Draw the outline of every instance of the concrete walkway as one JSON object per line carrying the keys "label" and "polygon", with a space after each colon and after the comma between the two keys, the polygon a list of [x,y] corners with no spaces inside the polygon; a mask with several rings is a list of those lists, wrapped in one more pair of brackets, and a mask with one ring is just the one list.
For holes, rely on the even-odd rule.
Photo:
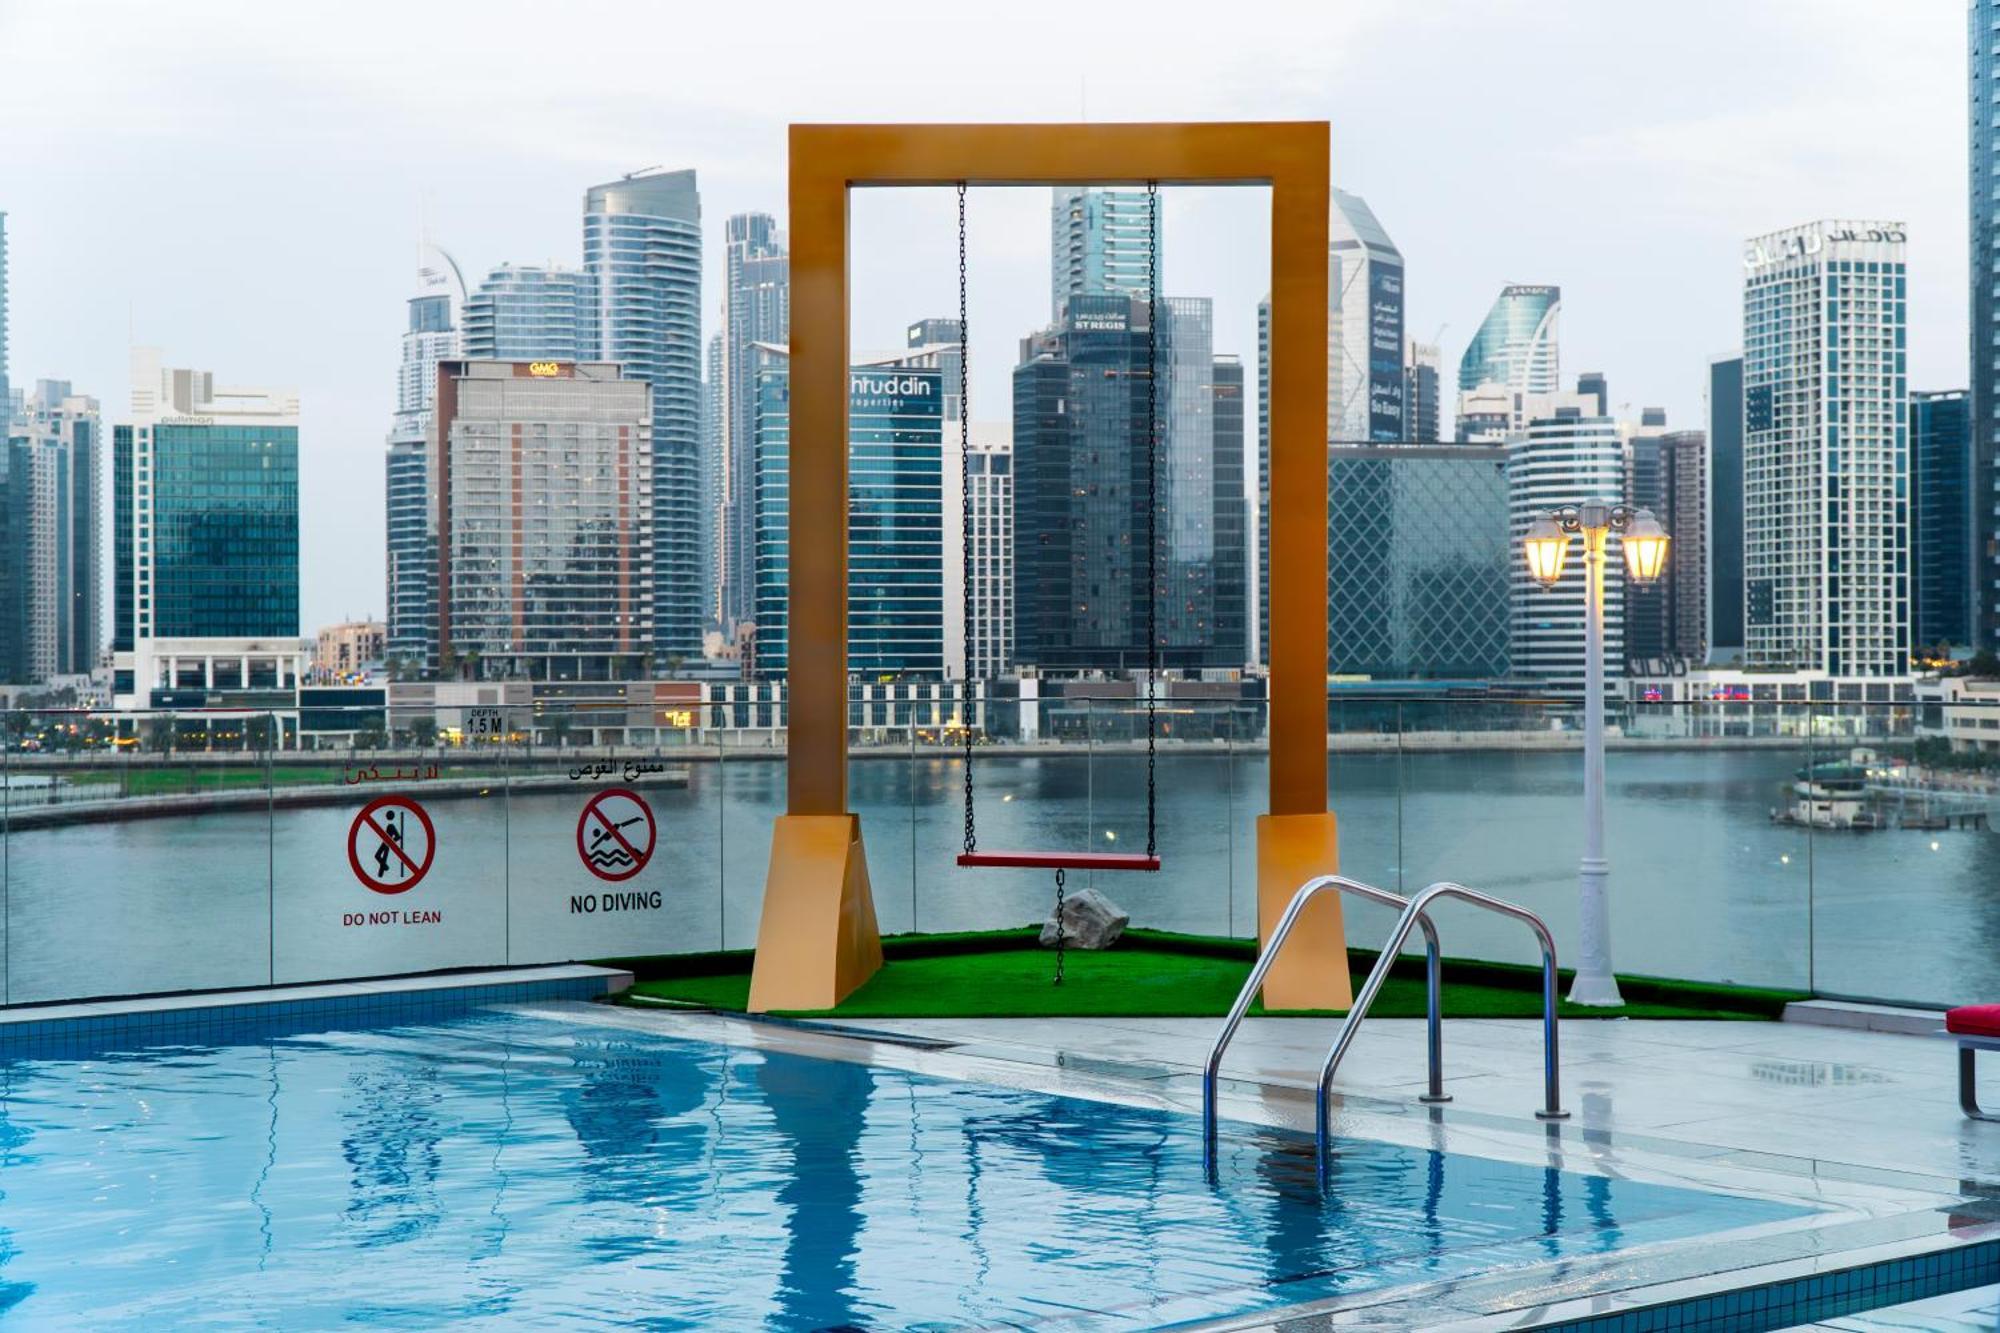
{"label": "concrete walkway", "polygon": [[[1629,1133],[1704,1149],[1756,1153],[1926,1175],[2000,1191],[2000,1123],[1969,1122],[1956,1107],[1954,1047],[1941,1039],[1783,1023],[1611,1020],[1562,1022],[1559,1035],[1564,1104],[1576,1127]],[[1085,1059],[1107,1072],[1198,1075],[1218,1025],[1213,1019],[979,1019],[871,1020],[854,1026],[952,1041],[969,1053],[1039,1063]],[[1448,1116],[1475,1112],[1534,1124],[1543,1071],[1539,1022],[1515,1020],[1448,1020],[1443,1033]],[[1296,1089],[1310,1089],[1339,1022],[1331,1019],[1249,1019],[1225,1058],[1224,1080]],[[1336,1092],[1411,1103],[1425,1089],[1423,1022],[1380,1018],[1365,1022],[1336,1082]],[[1995,1059],[1992,1100],[2000,1105],[2000,1059]]]}

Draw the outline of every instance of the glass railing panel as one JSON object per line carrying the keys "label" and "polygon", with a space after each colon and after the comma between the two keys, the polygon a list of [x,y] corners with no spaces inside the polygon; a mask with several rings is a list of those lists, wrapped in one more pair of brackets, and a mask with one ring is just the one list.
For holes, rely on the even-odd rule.
{"label": "glass railing panel", "polygon": [[[1605,829],[1613,966],[1619,972],[1776,986],[1803,985],[1807,858],[1806,834],[1772,819],[1782,778],[1805,761],[1804,738],[1774,733],[1751,739],[1749,720],[1706,708],[1659,705],[1630,712],[1614,705],[1607,723]],[[1549,922],[1565,966],[1577,961],[1579,875],[1585,821],[1581,706],[1560,699],[1406,704],[1404,834],[1407,885],[1455,880],[1528,906]],[[1487,914],[1452,912],[1445,928],[1447,954],[1525,963],[1535,960],[1534,942],[1517,927]]]}
{"label": "glass railing panel", "polygon": [[1257,906],[1257,821],[1268,809],[1269,754],[1266,706],[1261,698],[1250,700],[1233,713],[1228,744],[1229,838],[1230,882],[1226,900],[1228,922],[1225,934],[1238,938],[1255,938],[1258,931]]}
{"label": "glass railing panel", "polygon": [[[1402,704],[1392,697],[1352,697],[1337,693],[1328,700],[1328,803],[1336,818],[1341,874],[1396,892],[1405,891],[1401,838]],[[1374,948],[1391,933],[1396,915],[1386,908],[1346,896],[1341,905],[1350,946]]]}
{"label": "glass railing panel", "polygon": [[[711,738],[718,757],[712,814],[720,829],[717,945],[731,950],[755,947],[776,819],[786,809],[786,754],[784,733],[772,716],[773,705],[742,703],[710,710]],[[872,831],[864,829],[864,840],[872,839]]]}
{"label": "glass railing panel", "polygon": [[[1093,770],[1094,730],[1100,723],[1096,700],[1055,696],[990,708],[976,736],[972,766],[978,847],[985,851],[1017,850],[1078,851],[1095,849],[1097,787]],[[1053,872],[1011,868],[966,868],[955,863],[963,847],[965,758],[961,745],[940,751],[924,787],[917,828],[917,923],[923,932],[1017,928],[1044,921],[1053,909]]]}
{"label": "glass railing panel", "polygon": [[2000,958],[1992,948],[2000,916],[1990,905],[2000,869],[2000,841],[1993,836],[1993,814],[2000,805],[2000,707],[1977,701],[1919,714],[1913,706],[1875,702],[1863,707],[1838,700],[1813,706],[1814,745],[1825,810],[1811,831],[1811,976],[1816,991],[1833,996],[1931,1006],[1983,1001],[2000,991]]}
{"label": "glass railing panel", "polygon": [[379,747],[357,734],[344,741],[330,738],[324,748],[285,755],[274,767],[270,856],[275,915],[271,970],[276,983],[291,983],[508,963],[509,745],[497,738],[473,736],[454,719],[393,717]]}
{"label": "glass railing panel", "polygon": [[[912,901],[918,878],[916,802],[919,798],[917,732],[927,733],[926,750],[934,753],[940,743],[941,718],[913,715],[912,709],[930,710],[930,703],[895,700],[871,705],[881,725],[855,729],[850,735],[848,758],[849,809],[861,818],[872,895],[879,929],[885,934],[907,932],[914,915]],[[934,789],[925,796],[934,805],[938,794]]]}
{"label": "glass railing panel", "polygon": [[[1238,775],[1231,740],[1239,710],[1226,703],[1180,697],[1161,700],[1153,717],[1154,743],[1150,775],[1147,750],[1148,719],[1144,705],[1109,701],[1096,706],[1090,758],[1091,852],[1145,853],[1148,837],[1148,786],[1153,788],[1155,842],[1161,866],[1158,872],[1084,871],[1071,874],[1070,885],[1096,889],[1129,913],[1135,926],[1209,935],[1229,933],[1235,893],[1236,839],[1244,833],[1233,814]],[[1254,824],[1248,830],[1254,866]]]}
{"label": "glass railing panel", "polygon": [[5,999],[10,1003],[263,984],[270,978],[269,893],[272,831],[267,783],[272,757],[249,747],[269,737],[242,715],[127,714],[114,718],[23,711],[9,717]]}
{"label": "glass railing panel", "polygon": [[1608,711],[1605,816],[1614,970],[1625,973],[1785,989],[1804,989],[1809,983],[1810,844],[1807,829],[1792,818],[1792,784],[1814,755],[1803,707],[1719,701],[1615,705]]}
{"label": "glass railing panel", "polygon": [[537,708],[507,757],[507,955],[516,964],[647,956],[714,949],[719,938],[721,836],[717,764],[688,711],[614,702]]}

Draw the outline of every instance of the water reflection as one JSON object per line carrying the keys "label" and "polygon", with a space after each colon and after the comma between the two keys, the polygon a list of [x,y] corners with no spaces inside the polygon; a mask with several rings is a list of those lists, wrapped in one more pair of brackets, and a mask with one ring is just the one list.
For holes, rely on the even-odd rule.
{"label": "water reflection", "polygon": [[[24,1078],[16,1061],[0,1060],[0,1182],[11,1181],[15,1173],[34,1163],[37,1157],[23,1150],[33,1136],[33,1130],[14,1115],[16,1084]],[[3,1317],[35,1292],[37,1283],[15,1279],[6,1272],[20,1254],[13,1228],[0,1226],[0,1313]],[[0,1207],[9,1203],[10,1190],[0,1188]]]}
{"label": "water reflection", "polygon": [[[578,1079],[563,1092],[560,1105],[582,1151],[582,1194],[589,1200],[641,1205],[645,1210],[692,1208],[704,1190],[704,1183],[692,1166],[701,1159],[708,1128],[693,1113],[708,1102],[724,1069],[723,1060],[696,1058],[694,1048],[655,1041],[579,1037],[571,1047],[570,1058]],[[599,1262],[614,1262],[648,1254],[658,1247],[651,1228],[635,1227],[622,1234],[592,1234],[581,1241]]]}
{"label": "water reflection", "polygon": [[869,1326],[885,1312],[868,1313],[856,1290],[855,1266],[863,1222],[863,1180],[859,1147],[876,1084],[874,1072],[865,1065],[770,1054],[754,1070],[754,1082],[766,1103],[790,1165],[774,1198],[789,1213],[778,1297],[782,1307],[781,1328],[832,1332]]}
{"label": "water reflection", "polygon": [[442,1131],[435,1112],[441,1097],[435,1065],[400,1062],[365,1068],[348,1077],[341,1152],[350,1169],[350,1196],[344,1217],[362,1233],[357,1243],[365,1249],[396,1244],[426,1236],[438,1225],[442,1212],[437,1195]]}

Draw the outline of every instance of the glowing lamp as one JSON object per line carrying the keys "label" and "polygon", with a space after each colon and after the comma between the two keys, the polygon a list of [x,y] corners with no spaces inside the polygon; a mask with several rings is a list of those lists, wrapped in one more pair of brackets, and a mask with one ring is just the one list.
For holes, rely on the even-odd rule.
{"label": "glowing lamp", "polygon": [[1545,514],[1534,520],[1523,539],[1523,548],[1529,569],[1534,578],[1546,588],[1553,588],[1560,580],[1566,557],[1569,539],[1552,516]]}
{"label": "glowing lamp", "polygon": [[1628,577],[1634,583],[1642,586],[1655,582],[1664,573],[1670,542],[1669,536],[1650,511],[1640,510],[1632,518],[1622,535],[1621,541]]}

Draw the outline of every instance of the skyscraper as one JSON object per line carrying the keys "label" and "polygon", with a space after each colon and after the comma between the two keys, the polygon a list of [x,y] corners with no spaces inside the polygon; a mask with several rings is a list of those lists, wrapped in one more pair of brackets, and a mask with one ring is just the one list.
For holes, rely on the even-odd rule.
{"label": "skyscraper", "polygon": [[[848,588],[848,672],[869,680],[887,676],[941,679],[945,671],[944,495],[943,398],[940,370],[900,365],[894,357],[850,370],[850,470]],[[757,343],[750,349],[758,359],[755,653],[758,676],[781,678],[789,667],[789,361],[785,348]]]}
{"label": "skyscraper", "polygon": [[1823,671],[1835,676],[1888,676],[1908,673],[1911,646],[1908,403],[1905,369],[1906,311],[1904,229],[1901,223],[1822,221],[1752,238],[1744,252],[1745,534],[1747,665]]}
{"label": "skyscraper", "polygon": [[162,368],[156,349],[134,350],[131,422],[114,428],[114,692],[122,708],[158,706],[181,691],[284,689],[303,657],[299,646],[298,399],[294,390],[219,387],[208,371]]}
{"label": "skyscraper", "polygon": [[1708,643],[1711,653],[1739,654],[1744,647],[1743,410],[1743,358],[1737,354],[1710,360],[1706,395],[1710,440],[1708,589],[1710,603]]}
{"label": "skyscraper", "polygon": [[1362,198],[1334,189],[1330,222],[1331,285],[1337,322],[1330,321],[1338,388],[1329,423],[1331,439],[1344,441],[1396,441],[1404,438],[1403,346],[1404,342],[1404,270],[1402,256]]}
{"label": "skyscraper", "polygon": [[717,632],[728,629],[722,615],[722,511],[725,488],[723,479],[725,456],[723,413],[725,392],[723,382],[725,365],[722,334],[712,334],[707,344],[702,392],[702,483],[704,617]]}
{"label": "skyscraper", "polygon": [[1479,446],[1340,444],[1330,449],[1329,641],[1328,672],[1391,679],[1496,679],[1509,674],[1510,605],[1509,497],[1505,449]]}
{"label": "skyscraper", "polygon": [[1414,443],[1435,443],[1444,438],[1439,434],[1442,423],[1440,400],[1442,356],[1439,346],[1407,339],[1404,363],[1404,392],[1405,440]]}
{"label": "skyscraper", "polygon": [[[1060,322],[1072,297],[1118,295],[1147,300],[1150,292],[1149,277],[1155,259],[1148,254],[1151,198],[1146,192],[1059,186],[1053,190],[1051,213],[1052,259],[1051,321]],[[1164,251],[1164,220],[1162,216],[1160,249]],[[1159,285],[1164,289],[1163,269]]]}
{"label": "skyscraper", "polygon": [[648,386],[607,363],[447,360],[438,363],[441,390],[434,423],[438,463],[438,658],[441,670],[485,678],[604,681],[642,677],[652,648],[651,413]]}
{"label": "skyscraper", "polygon": [[461,318],[468,297],[456,262],[444,251],[426,243],[421,250],[416,294],[409,298],[407,328],[402,336],[395,411],[387,442],[385,529],[386,541],[387,655],[408,670],[424,671],[435,667],[437,550],[435,497],[431,488],[430,433],[439,362],[459,355]]}
{"label": "skyscraper", "polygon": [[[1593,499],[1619,500],[1624,485],[1624,460],[1619,424],[1608,416],[1594,415],[1595,398],[1556,394],[1544,409],[1551,414],[1533,418],[1507,446],[1511,551],[1519,551],[1529,525],[1548,510]],[[1514,673],[1534,681],[1553,694],[1581,698],[1585,685],[1585,562],[1574,551],[1555,587],[1544,589],[1518,557],[1509,561],[1511,577],[1511,654]],[[1616,540],[1612,540],[1605,564],[1605,673],[1608,681],[1623,674],[1624,563]]]}
{"label": "skyscraper", "polygon": [[1250,618],[1248,538],[1250,524],[1245,489],[1245,397],[1244,368],[1238,355],[1217,353],[1213,359],[1209,384],[1213,435],[1212,493],[1213,625],[1217,658],[1235,657],[1225,665],[1238,666],[1252,662],[1256,650]]}
{"label": "skyscraper", "polygon": [[492,270],[480,285],[465,298],[459,326],[461,354],[468,359],[533,360],[590,360],[594,356],[598,336],[596,286],[590,274],[556,265],[502,265]]}
{"label": "skyscraper", "polygon": [[754,446],[756,400],[753,358],[749,350],[753,343],[786,344],[789,324],[789,259],[783,234],[773,217],[762,212],[733,215],[726,222],[725,330],[723,347],[722,494],[719,516],[722,599],[721,620],[725,632],[754,614],[755,481]]}
{"label": "skyscraper", "polygon": [[598,331],[594,355],[623,365],[627,376],[644,381],[651,389],[653,428],[654,645],[658,667],[701,656],[704,620],[701,569],[700,383],[701,379],[701,215],[694,170],[629,176],[588,190],[584,206],[584,268],[595,280]]}
{"label": "skyscraper", "polygon": [[[1967,7],[1968,45],[1970,308],[1970,417],[1972,424],[1972,492],[1991,496],[2000,481],[2000,126],[1996,126],[1995,79],[2000,76],[2000,42],[1995,41],[1996,25],[2000,25],[2000,0],[1973,0]],[[2000,517],[1991,503],[1980,503],[1973,510],[1971,598],[1975,623],[1971,627],[1976,647],[2000,649]]]}
{"label": "skyscraper", "polygon": [[8,254],[5,211],[0,209],[0,438],[4,438],[12,408],[12,393],[10,380]]}
{"label": "skyscraper", "polygon": [[[943,430],[945,676],[957,680],[963,674],[969,606],[972,671],[975,680],[989,680],[1005,672],[1013,662],[1013,453],[1010,423],[974,423],[969,430],[969,458],[960,457],[962,421],[946,420]],[[970,501],[971,573],[965,573],[966,502]],[[965,468],[963,495],[959,486],[961,466]],[[947,391],[946,406],[949,411],[952,395]]]}
{"label": "skyscraper", "polygon": [[69,382],[40,380],[0,447],[0,680],[38,685],[58,675],[86,675],[95,667],[99,643],[100,579],[98,487],[102,441],[97,400],[73,394]]}
{"label": "skyscraper", "polygon": [[[1138,670],[1148,661],[1148,614],[1156,617],[1160,662],[1169,668],[1238,667],[1245,653],[1247,625],[1234,619],[1243,602],[1218,588],[1246,573],[1239,529],[1218,531],[1216,505],[1240,505],[1242,458],[1217,447],[1214,428],[1216,370],[1207,300],[1163,301],[1159,342],[1161,438],[1157,458],[1148,447],[1146,375],[1149,310],[1145,302],[1117,296],[1072,297],[1063,320],[1026,340],[1014,375],[1015,563],[1015,655],[1019,662],[1056,670]],[[1147,495],[1157,494],[1156,587],[1147,587]]]}
{"label": "skyscraper", "polygon": [[947,422],[957,421],[961,415],[960,385],[963,335],[961,323],[955,318],[930,317],[913,321],[906,330],[906,348],[936,348],[937,368],[942,372],[943,380],[945,418]]}
{"label": "skyscraper", "polygon": [[1670,655],[1700,667],[1709,654],[1710,458],[1706,433],[1696,430],[1668,431],[1662,438],[1666,513],[1657,515],[1670,534],[1669,562],[1664,582],[1667,602],[1666,649]]}
{"label": "skyscraper", "polygon": [[1594,399],[1596,415],[1610,415],[1610,409],[1607,379],[1603,372],[1580,372],[1577,381],[1577,394]]}
{"label": "skyscraper", "polygon": [[[1505,396],[1511,430],[1518,430],[1534,410],[1533,397],[1556,393],[1560,386],[1559,341],[1560,288],[1555,286],[1510,284],[1505,286],[1461,357],[1458,378],[1462,416],[1466,414],[1465,395]],[[1468,432],[1461,423],[1458,438],[1468,439]]]}
{"label": "skyscraper", "polygon": [[1270,370],[1271,304],[1268,295],[1259,303],[1257,313],[1258,396],[1256,477],[1254,494],[1250,497],[1252,525],[1256,547],[1254,574],[1250,582],[1251,620],[1253,624],[1252,663],[1261,666],[1269,662],[1270,514]]}
{"label": "skyscraper", "polygon": [[[1625,593],[1625,653],[1629,663],[1648,663],[1680,660],[1699,665],[1706,660],[1708,636],[1708,457],[1705,432],[1667,430],[1665,411],[1649,407],[1636,431],[1626,440],[1625,502],[1651,511],[1670,535],[1669,564],[1664,577],[1649,585],[1628,587]],[[1592,401],[1609,401],[1601,376],[1586,391]],[[1585,392],[1586,380],[1580,376],[1579,389]]]}
{"label": "skyscraper", "polygon": [[1457,388],[1467,392],[1487,383],[1497,383],[1519,393],[1545,394],[1558,392],[1560,375],[1558,328],[1561,290],[1556,285],[1506,285],[1462,355]]}
{"label": "skyscraper", "polygon": [[1966,391],[1910,393],[1910,434],[1912,491],[1913,639],[1919,650],[1938,644],[1963,645],[1970,643],[1973,504],[1970,405]]}
{"label": "skyscraper", "polygon": [[[1625,476],[1621,494],[1627,504],[1651,511],[1663,524],[1669,524],[1668,489],[1670,462],[1666,457],[1664,410],[1645,408],[1639,425],[1624,441]],[[1629,662],[1648,662],[1666,658],[1669,653],[1671,607],[1668,602],[1668,589],[1659,582],[1626,589],[1624,636],[1625,652]],[[1588,401],[1587,414],[1609,416],[1607,383],[1603,374],[1593,372],[1578,376],[1577,396]]]}

